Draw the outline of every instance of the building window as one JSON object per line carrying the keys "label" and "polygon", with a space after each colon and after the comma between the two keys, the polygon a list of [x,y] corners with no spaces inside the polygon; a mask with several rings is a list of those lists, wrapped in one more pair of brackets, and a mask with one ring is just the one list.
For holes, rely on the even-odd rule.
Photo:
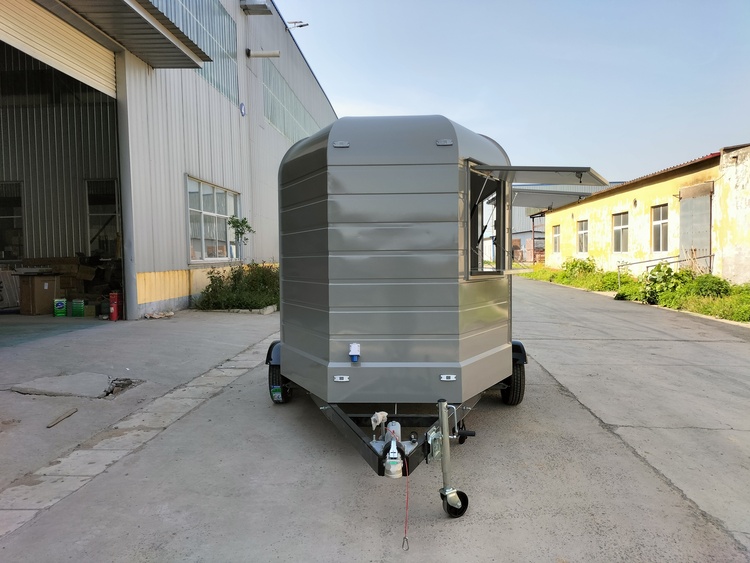
{"label": "building window", "polygon": [[188,196],[190,240],[190,261],[199,261],[216,259],[239,258],[239,252],[232,229],[228,226],[228,219],[239,212],[239,195],[224,189],[192,178],[188,178]]}
{"label": "building window", "polygon": [[628,212],[613,215],[613,252],[628,252]]}
{"label": "building window", "polygon": [[578,228],[577,230],[578,238],[577,248],[579,253],[588,253],[588,220],[584,220],[577,222]]}
{"label": "building window", "polygon": [[263,58],[264,110],[264,114],[268,121],[290,141],[295,142],[307,137],[321,128],[312,116],[306,109],[293,90],[271,61]]}
{"label": "building window", "polygon": [[239,105],[239,91],[237,53],[237,33],[235,21],[223,6],[221,0],[150,0],[151,4],[161,12],[206,54],[212,58],[195,71],[231,101],[235,105]]}
{"label": "building window", "polygon": [[120,256],[119,248],[120,240],[120,214],[117,184],[115,180],[90,180],[86,182],[87,188],[87,197],[89,221],[89,236],[90,254],[99,256],[103,258],[116,258]]}
{"label": "building window", "polygon": [[21,190],[22,184],[18,182],[2,182],[0,186],[0,260],[19,259],[24,257],[24,252],[22,222],[22,201]]}
{"label": "building window", "polygon": [[557,226],[553,226],[553,253],[560,253],[560,225],[555,225]]}
{"label": "building window", "polygon": [[656,207],[652,207],[652,250],[655,252],[666,252],[668,249],[668,206],[665,204]]}

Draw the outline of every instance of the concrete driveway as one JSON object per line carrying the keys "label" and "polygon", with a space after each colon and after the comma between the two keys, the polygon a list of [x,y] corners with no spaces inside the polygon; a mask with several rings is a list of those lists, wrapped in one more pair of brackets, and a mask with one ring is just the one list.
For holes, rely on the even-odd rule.
{"label": "concrete driveway", "polygon": [[[161,398],[147,400],[127,416],[100,429],[67,454],[46,461],[0,493],[1,561],[262,561],[451,561],[748,561],[748,521],[748,421],[742,419],[742,405],[748,405],[748,329],[520,278],[514,282],[514,332],[531,353],[526,399],[517,407],[503,406],[495,395],[487,395],[465,421],[478,435],[453,449],[455,484],[469,495],[470,508],[461,519],[450,519],[442,512],[438,491],[442,484],[439,464],[420,465],[409,479],[380,479],[303,394],[287,405],[271,405],[262,357],[268,342],[259,340],[211,370],[188,377]],[[401,551],[406,523],[410,551]]]}
{"label": "concrete driveway", "polygon": [[616,435],[679,492],[732,533],[737,540],[750,548],[750,326],[629,302],[616,302],[606,297],[541,282],[519,279],[514,288],[514,334],[526,343],[535,359],[607,429]]}

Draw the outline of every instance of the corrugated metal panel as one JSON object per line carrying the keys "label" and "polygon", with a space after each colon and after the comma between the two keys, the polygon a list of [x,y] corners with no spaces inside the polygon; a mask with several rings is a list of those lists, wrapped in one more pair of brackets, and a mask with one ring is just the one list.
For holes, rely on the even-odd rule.
{"label": "corrugated metal panel", "polygon": [[[232,102],[194,71],[186,70],[168,70],[150,71],[145,63],[127,52],[122,56],[121,101],[129,134],[128,146],[122,149],[127,158],[122,167],[128,170],[129,181],[123,187],[124,193],[129,193],[133,204],[132,231],[138,272],[155,272],[187,268],[189,255],[189,244],[186,176],[241,194],[241,206],[251,209],[248,157],[239,110]],[[270,188],[276,193],[275,183]]]}
{"label": "corrugated metal panel", "polygon": [[[201,61],[210,61],[211,57],[195,44],[193,40],[185,34],[175,22],[180,21],[188,28],[204,37],[209,35],[200,25],[192,11],[180,2],[168,1],[161,1],[158,7],[148,0],[133,2],[129,0],[58,0],[102,31],[155,68],[199,68]],[[194,4],[193,9],[215,9],[216,4],[204,0]]]}
{"label": "corrugated metal panel", "polygon": [[16,0],[12,2],[0,1],[0,39],[35,58],[112,97],[116,97],[115,62],[114,53],[81,33],[30,0]]}
{"label": "corrugated metal panel", "polygon": [[243,23],[239,35],[241,44],[255,52],[278,48],[282,53],[282,57],[270,59],[246,58],[240,63],[241,71],[240,86],[241,100],[247,104],[248,114],[245,119],[251,141],[248,148],[251,182],[252,197],[244,200],[244,211],[248,214],[256,232],[251,239],[253,256],[258,261],[277,261],[279,257],[278,234],[279,230],[278,207],[278,168],[283,156],[292,143],[286,136],[269,123],[264,113],[264,100],[263,65],[269,63],[273,64],[314,121],[322,128],[332,123],[336,118],[335,112],[291,34],[283,26],[269,25],[270,17],[247,17],[237,14]]}
{"label": "corrugated metal panel", "polygon": [[0,79],[2,83],[2,103],[0,107],[0,182],[20,182],[22,186],[24,253],[26,258],[72,256],[77,252],[89,253],[89,242],[86,180],[96,179],[117,180],[118,174],[116,101],[6,44],[0,41]]}

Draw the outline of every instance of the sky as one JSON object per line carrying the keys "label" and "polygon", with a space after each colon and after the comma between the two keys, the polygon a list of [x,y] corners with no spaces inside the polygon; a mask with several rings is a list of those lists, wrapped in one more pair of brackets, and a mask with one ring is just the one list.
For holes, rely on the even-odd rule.
{"label": "sky", "polygon": [[716,152],[727,146],[750,143],[750,0],[379,0],[273,0],[285,21],[301,21],[309,25],[290,30],[338,116],[440,114],[503,145],[513,165],[544,166],[590,166],[609,181],[627,181]]}

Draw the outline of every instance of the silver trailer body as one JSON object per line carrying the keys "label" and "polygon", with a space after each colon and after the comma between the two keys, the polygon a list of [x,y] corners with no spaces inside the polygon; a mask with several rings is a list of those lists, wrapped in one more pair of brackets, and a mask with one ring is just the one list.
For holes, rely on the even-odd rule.
{"label": "silver trailer body", "polygon": [[513,369],[510,317],[509,232],[511,183],[478,167],[482,165],[510,166],[507,155],[500,145],[441,116],[343,118],[290,148],[280,166],[281,374],[327,403],[435,403],[441,399],[461,404],[510,376]]}

